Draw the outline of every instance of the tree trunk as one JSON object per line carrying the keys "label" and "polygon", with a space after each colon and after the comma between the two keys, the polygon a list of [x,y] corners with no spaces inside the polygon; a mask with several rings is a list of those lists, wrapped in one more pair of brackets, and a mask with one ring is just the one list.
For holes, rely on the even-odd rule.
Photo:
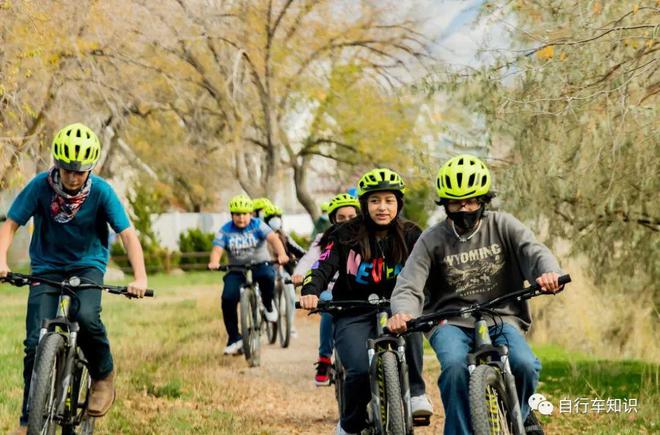
{"label": "tree trunk", "polygon": [[294,180],[296,191],[296,196],[298,200],[309,214],[314,222],[319,218],[320,214],[319,210],[310,193],[307,187],[306,181],[307,179],[307,172],[309,168],[310,157],[306,156],[302,158],[302,159],[300,164],[293,165],[294,173]]}

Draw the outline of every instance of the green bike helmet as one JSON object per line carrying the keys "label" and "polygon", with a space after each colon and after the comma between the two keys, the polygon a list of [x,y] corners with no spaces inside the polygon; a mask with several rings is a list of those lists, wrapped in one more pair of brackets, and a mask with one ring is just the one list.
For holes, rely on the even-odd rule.
{"label": "green bike helmet", "polygon": [[251,213],[253,210],[253,201],[246,195],[243,194],[232,197],[229,202],[229,207],[230,213],[236,213],[240,214],[245,213]]}
{"label": "green bike helmet", "polygon": [[331,201],[327,201],[329,202],[325,202],[321,203],[320,208],[323,214],[324,213],[328,213],[328,209]]}
{"label": "green bike helmet", "polygon": [[57,168],[73,171],[88,171],[92,170],[98,161],[100,156],[101,146],[96,134],[88,127],[80,123],[75,123],[62,128],[55,136],[52,145],[52,155]]}
{"label": "green bike helmet", "polygon": [[405,184],[400,175],[392,170],[385,168],[377,168],[379,169],[374,169],[364,174],[357,183],[357,189],[358,197],[361,198],[366,194],[377,191],[390,191],[399,192],[402,196],[405,192]]}
{"label": "green bike helmet", "polygon": [[253,201],[253,210],[256,211],[262,210],[268,207],[269,206],[274,206],[271,201],[267,198],[265,197],[261,197],[259,198],[255,198]]}
{"label": "green bike helmet", "polygon": [[263,216],[266,221],[272,217],[278,216],[281,217],[283,214],[283,210],[280,208],[272,204],[270,204],[263,209]]}
{"label": "green bike helmet", "polygon": [[441,200],[452,199],[466,199],[488,195],[490,191],[491,183],[491,175],[486,165],[478,158],[467,154],[463,154],[455,157],[446,162],[439,170],[436,180],[436,191]]}
{"label": "green bike helmet", "polygon": [[360,204],[358,199],[346,193],[340,193],[332,199],[329,203],[328,210],[328,214],[331,214],[341,207],[352,206],[359,210],[360,208]]}

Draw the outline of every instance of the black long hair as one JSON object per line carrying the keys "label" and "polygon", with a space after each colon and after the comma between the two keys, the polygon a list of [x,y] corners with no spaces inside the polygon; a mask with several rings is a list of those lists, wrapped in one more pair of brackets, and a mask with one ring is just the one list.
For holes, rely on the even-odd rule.
{"label": "black long hair", "polygon": [[[368,261],[375,257],[374,252],[372,252],[372,243],[375,243],[375,231],[370,231],[364,217],[361,215],[345,223],[348,235],[347,239],[339,241],[352,245],[358,245],[362,259]],[[398,263],[404,263],[409,254],[406,238],[406,234],[417,227],[416,223],[400,217],[397,217],[393,223],[388,229],[388,234],[391,238],[391,259]]]}

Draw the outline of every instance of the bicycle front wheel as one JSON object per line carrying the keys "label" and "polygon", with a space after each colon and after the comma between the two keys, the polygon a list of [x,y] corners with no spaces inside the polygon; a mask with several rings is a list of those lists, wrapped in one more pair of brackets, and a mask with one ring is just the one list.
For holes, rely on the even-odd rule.
{"label": "bicycle front wheel", "polygon": [[277,328],[281,347],[286,348],[289,346],[291,333],[292,317],[292,309],[293,303],[291,295],[288,288],[282,284],[282,286],[278,294],[278,323]]}
{"label": "bicycle front wheel", "polygon": [[247,288],[242,291],[240,298],[241,332],[243,343],[243,352],[247,361],[249,366],[252,367],[259,365],[260,329],[260,323],[258,318],[259,314],[254,290]]}
{"label": "bicycle front wheel", "polygon": [[469,390],[469,401],[472,424],[475,435],[513,434],[517,433],[513,419],[513,404],[509,403],[505,385],[501,372],[495,367],[488,365],[480,365],[475,368],[470,377]]}
{"label": "bicycle front wheel", "polygon": [[56,430],[56,418],[59,379],[63,374],[64,358],[66,350],[64,338],[60,334],[50,333],[43,337],[37,349],[37,355],[31,383],[31,394],[29,400],[28,435],[54,435]]}
{"label": "bicycle front wheel", "polygon": [[383,433],[395,435],[406,435],[406,429],[404,404],[402,396],[400,381],[397,356],[394,352],[389,351],[381,354],[379,358],[377,374],[378,387],[380,398],[380,407],[378,414]]}

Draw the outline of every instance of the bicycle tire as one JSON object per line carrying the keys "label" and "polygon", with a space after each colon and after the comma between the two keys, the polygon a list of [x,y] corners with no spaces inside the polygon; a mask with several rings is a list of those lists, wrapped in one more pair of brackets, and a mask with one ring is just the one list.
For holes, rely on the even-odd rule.
{"label": "bicycle tire", "polygon": [[335,387],[335,397],[337,402],[339,418],[344,412],[344,402],[343,398],[345,387],[345,371],[338,354],[335,351],[335,359],[333,365],[333,372]]}
{"label": "bicycle tire", "polygon": [[[264,313],[262,317],[263,326],[265,331],[268,344],[273,344],[277,341],[278,337],[278,321],[272,322],[267,320]],[[273,299],[272,303],[276,310],[278,309],[276,300],[277,298],[277,290],[274,291]]]}
{"label": "bicycle tire", "polygon": [[277,326],[280,345],[283,348],[287,348],[290,343],[292,320],[293,313],[292,311],[293,303],[291,295],[286,287],[282,282],[278,296],[278,326]]}
{"label": "bicycle tire", "polygon": [[394,435],[406,435],[406,428],[404,404],[402,396],[400,381],[398,360],[396,354],[390,351],[386,351],[379,356],[383,379],[384,389],[381,393],[381,401],[380,420],[383,426],[384,433]]}
{"label": "bicycle tire", "polygon": [[251,345],[252,355],[249,363],[250,367],[258,367],[260,364],[260,359],[261,339],[262,315],[259,308],[260,303],[258,301],[256,293],[252,293],[251,298],[251,311],[254,325],[253,332],[251,339]]}
{"label": "bicycle tire", "polygon": [[472,425],[475,435],[508,434],[516,433],[512,420],[512,407],[507,398],[506,387],[500,371],[495,367],[486,364],[477,366],[470,376],[469,387],[469,402]]}
{"label": "bicycle tire", "polygon": [[240,297],[240,314],[241,334],[243,342],[243,354],[250,365],[253,354],[253,345],[252,347],[253,336],[256,332],[252,310],[253,312],[251,296],[253,294],[251,289],[246,288],[242,290]]}
{"label": "bicycle tire", "polygon": [[31,383],[31,395],[29,399],[28,435],[38,435],[42,434],[55,435],[57,423],[53,420],[58,393],[57,388],[59,376],[62,369],[63,358],[65,351],[65,339],[58,333],[49,333],[43,337],[37,348],[37,355]]}

